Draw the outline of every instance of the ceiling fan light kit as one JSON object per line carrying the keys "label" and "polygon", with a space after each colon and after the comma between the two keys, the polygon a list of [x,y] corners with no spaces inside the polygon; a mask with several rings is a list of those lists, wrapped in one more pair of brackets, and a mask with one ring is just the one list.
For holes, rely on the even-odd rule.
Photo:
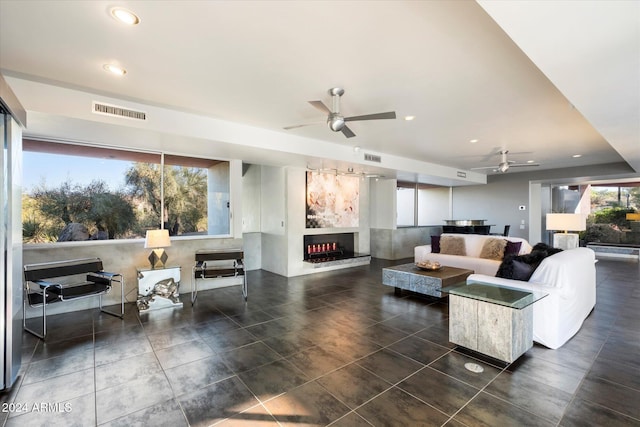
{"label": "ceiling fan light kit", "polygon": [[[309,101],[310,104],[317,109],[327,114],[327,124],[330,130],[337,132],[342,132],[345,137],[349,138],[357,136],[346,124],[346,122],[353,121],[392,119],[396,118],[396,112],[377,113],[358,116],[344,117],[340,112],[340,98],[344,93],[344,89],[340,88],[332,88],[327,91],[332,97],[332,109],[330,109],[321,101]],[[287,130],[317,124],[315,123],[290,126],[283,128]]]}

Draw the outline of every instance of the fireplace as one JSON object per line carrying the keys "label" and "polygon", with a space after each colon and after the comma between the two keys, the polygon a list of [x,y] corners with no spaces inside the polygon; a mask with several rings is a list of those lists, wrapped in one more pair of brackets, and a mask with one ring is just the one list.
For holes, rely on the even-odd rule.
{"label": "fireplace", "polygon": [[334,233],[330,234],[325,234],[303,235],[303,258],[304,262],[319,263],[338,260],[354,258],[356,255],[354,249],[354,243],[355,233]]}

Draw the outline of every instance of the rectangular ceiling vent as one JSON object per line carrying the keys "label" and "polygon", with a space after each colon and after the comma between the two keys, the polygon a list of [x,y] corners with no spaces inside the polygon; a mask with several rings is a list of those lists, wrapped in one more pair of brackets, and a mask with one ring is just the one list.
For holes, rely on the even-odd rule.
{"label": "rectangular ceiling vent", "polygon": [[92,109],[93,113],[115,117],[119,117],[137,120],[146,120],[146,112],[138,111],[129,109],[122,107],[104,103],[93,101],[92,105]]}
{"label": "rectangular ceiling vent", "polygon": [[381,163],[381,156],[365,153],[364,156],[364,160],[369,161],[380,163]]}

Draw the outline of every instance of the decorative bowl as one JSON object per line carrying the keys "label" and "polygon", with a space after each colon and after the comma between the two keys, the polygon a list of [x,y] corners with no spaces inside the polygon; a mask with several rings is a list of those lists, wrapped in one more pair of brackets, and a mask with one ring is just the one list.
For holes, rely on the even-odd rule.
{"label": "decorative bowl", "polygon": [[444,267],[438,262],[433,262],[428,260],[424,262],[417,262],[415,263],[416,267],[422,270],[434,271],[442,269]]}

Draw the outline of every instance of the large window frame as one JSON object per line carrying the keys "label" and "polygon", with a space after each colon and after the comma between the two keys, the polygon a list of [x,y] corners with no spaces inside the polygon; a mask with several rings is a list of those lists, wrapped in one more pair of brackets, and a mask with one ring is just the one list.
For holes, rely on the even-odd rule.
{"label": "large window frame", "polygon": [[[84,158],[91,164],[96,161],[104,162],[107,169],[117,163],[108,164],[110,160],[132,162],[132,165],[147,165],[147,172],[152,174],[146,177],[145,183],[154,186],[156,195],[150,199],[141,192],[137,197],[127,193],[127,201],[132,209],[135,201],[135,226],[141,229],[128,235],[109,236],[99,235],[100,229],[93,229],[91,240],[112,241],[143,238],[145,229],[168,228],[172,237],[183,238],[194,238],[229,237],[232,232],[230,198],[230,161],[191,156],[186,156],[158,151],[132,149],[91,144],[31,139],[25,138],[23,142],[23,154],[28,158],[28,152],[36,152],[54,156],[61,155]],[[140,225],[140,210],[152,206],[156,206],[147,223]],[[26,243],[55,243],[52,233],[43,241],[34,240]],[[122,191],[128,184],[119,183],[118,191],[108,182],[109,192]],[[31,197],[34,193],[33,189],[23,188],[23,199]],[[24,163],[24,175],[31,173],[29,162]],[[47,177],[48,167],[37,171]],[[23,209],[23,220],[27,226],[34,224],[24,219],[25,213]],[[98,169],[94,176],[100,180],[100,174]],[[177,214],[177,220],[167,221]],[[51,167],[58,167],[52,160]],[[87,186],[86,179],[80,183]],[[190,224],[185,218],[193,220]],[[171,211],[171,202],[175,208]]]}

